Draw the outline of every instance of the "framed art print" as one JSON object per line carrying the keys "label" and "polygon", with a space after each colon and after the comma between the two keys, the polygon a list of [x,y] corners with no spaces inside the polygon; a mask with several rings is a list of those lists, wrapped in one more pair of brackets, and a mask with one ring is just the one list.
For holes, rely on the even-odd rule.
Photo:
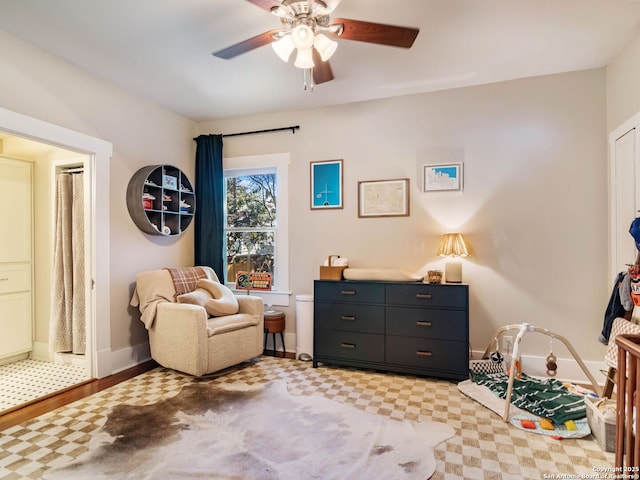
{"label": "framed art print", "polygon": [[410,212],[409,195],[409,178],[403,178],[401,179],[366,181],[362,181],[358,182],[358,217],[362,218],[371,217],[409,216]]}
{"label": "framed art print", "polygon": [[449,164],[424,165],[423,180],[424,192],[436,191],[461,191],[463,186],[463,163],[451,163]]}
{"label": "framed art print", "polygon": [[163,182],[163,187],[175,190],[177,190],[177,178],[178,177],[169,175],[163,174],[162,178]]}
{"label": "framed art print", "polygon": [[338,160],[310,162],[310,182],[311,188],[310,209],[339,209],[343,208],[343,160]]}

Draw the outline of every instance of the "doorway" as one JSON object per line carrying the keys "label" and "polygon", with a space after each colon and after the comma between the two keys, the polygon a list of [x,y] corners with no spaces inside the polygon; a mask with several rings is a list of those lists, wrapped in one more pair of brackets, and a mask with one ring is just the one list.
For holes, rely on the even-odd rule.
{"label": "doorway", "polygon": [[89,194],[88,205],[89,225],[86,232],[87,238],[86,262],[87,272],[87,337],[86,358],[88,374],[94,378],[102,378],[111,374],[110,309],[110,298],[109,199],[109,164],[113,147],[109,142],[4,109],[0,108],[0,134],[3,138],[2,147],[7,155],[13,141],[31,142],[30,144],[62,149],[84,158],[86,182]]}
{"label": "doorway", "polygon": [[[62,283],[54,276],[56,261],[54,253],[71,248],[83,255],[88,237],[82,234],[84,225],[90,225],[91,216],[82,214],[78,219],[81,225],[72,227],[82,237],[75,240],[75,246],[66,241],[64,250],[53,246],[60,233],[55,207],[58,193],[57,180],[60,170],[69,165],[84,167],[90,156],[12,135],[0,134],[1,145],[0,154],[7,173],[18,171],[31,172],[25,176],[9,175],[4,177],[5,191],[25,192],[23,202],[20,195],[12,195],[11,200],[16,205],[5,213],[10,216],[5,223],[14,224],[19,219],[26,226],[15,231],[14,239],[23,255],[9,256],[4,261],[23,263],[2,263],[7,268],[21,268],[30,272],[24,279],[29,285],[23,285],[21,293],[9,294],[11,298],[24,298],[29,304],[23,309],[14,309],[13,314],[2,321],[20,327],[5,329],[3,354],[0,358],[0,411],[6,413],[51,394],[85,382],[92,377],[90,357],[85,351],[68,352],[53,342],[62,328],[55,328],[57,317],[65,321],[67,316],[60,312],[60,300],[77,312],[84,304],[61,292],[60,286],[67,283],[66,278],[81,278],[63,273]],[[86,279],[79,282],[81,294],[76,296],[82,300],[92,284]],[[88,319],[86,315],[77,315],[74,320],[83,324],[83,334]],[[72,266],[83,271],[85,262],[80,260]],[[90,190],[80,192],[81,198],[90,198]],[[77,335],[83,343],[85,335]]]}
{"label": "doorway", "polygon": [[611,280],[615,279],[618,273],[627,270],[627,265],[635,263],[638,259],[638,252],[633,239],[629,234],[629,229],[632,222],[639,215],[640,209],[640,112],[609,134],[610,164],[610,204],[610,260],[609,264]]}

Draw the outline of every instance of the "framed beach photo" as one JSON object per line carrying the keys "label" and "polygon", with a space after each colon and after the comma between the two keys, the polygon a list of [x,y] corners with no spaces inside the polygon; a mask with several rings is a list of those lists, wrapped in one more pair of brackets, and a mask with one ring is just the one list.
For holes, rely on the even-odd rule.
{"label": "framed beach photo", "polygon": [[310,187],[311,192],[310,205],[311,209],[343,209],[343,159],[338,160],[322,161],[310,162]]}
{"label": "framed beach photo", "polygon": [[423,187],[425,192],[438,191],[462,191],[463,185],[463,163],[450,163],[448,164],[424,165],[423,180]]}
{"label": "framed beach photo", "polygon": [[358,217],[362,218],[373,217],[382,217],[409,216],[410,212],[409,193],[409,178],[369,181],[362,181],[358,182]]}

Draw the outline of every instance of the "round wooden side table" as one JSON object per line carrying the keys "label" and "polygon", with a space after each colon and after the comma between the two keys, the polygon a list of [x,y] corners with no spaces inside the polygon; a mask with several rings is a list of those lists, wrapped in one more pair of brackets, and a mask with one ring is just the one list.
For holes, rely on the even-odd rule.
{"label": "round wooden side table", "polygon": [[264,313],[264,333],[266,334],[264,340],[264,349],[266,352],[266,345],[269,332],[272,334],[274,355],[276,354],[276,333],[280,333],[281,340],[284,354],[286,355],[286,350],[284,340],[283,332],[285,328],[285,315],[283,312],[272,310],[266,310]]}

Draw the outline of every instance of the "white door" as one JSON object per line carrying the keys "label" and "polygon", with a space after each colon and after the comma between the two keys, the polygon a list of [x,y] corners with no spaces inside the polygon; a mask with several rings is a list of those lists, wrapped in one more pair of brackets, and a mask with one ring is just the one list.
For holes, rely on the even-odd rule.
{"label": "white door", "polygon": [[23,161],[0,157],[0,189],[3,199],[3,206],[0,210],[0,259],[0,263],[11,262],[31,262],[32,252],[32,193],[31,163]]}
{"label": "white door", "polygon": [[0,360],[31,351],[33,339],[32,289],[32,166],[30,162],[0,157],[0,189],[5,199],[4,206],[0,210],[0,330]]}
{"label": "white door", "polygon": [[613,259],[612,264],[612,275],[627,269],[626,265],[635,263],[636,258],[636,247],[633,238],[629,232],[629,227],[637,214],[638,206],[638,196],[636,190],[636,129],[634,128],[615,140],[612,152],[613,180],[612,198],[613,204],[612,219],[613,223],[612,234]]}

